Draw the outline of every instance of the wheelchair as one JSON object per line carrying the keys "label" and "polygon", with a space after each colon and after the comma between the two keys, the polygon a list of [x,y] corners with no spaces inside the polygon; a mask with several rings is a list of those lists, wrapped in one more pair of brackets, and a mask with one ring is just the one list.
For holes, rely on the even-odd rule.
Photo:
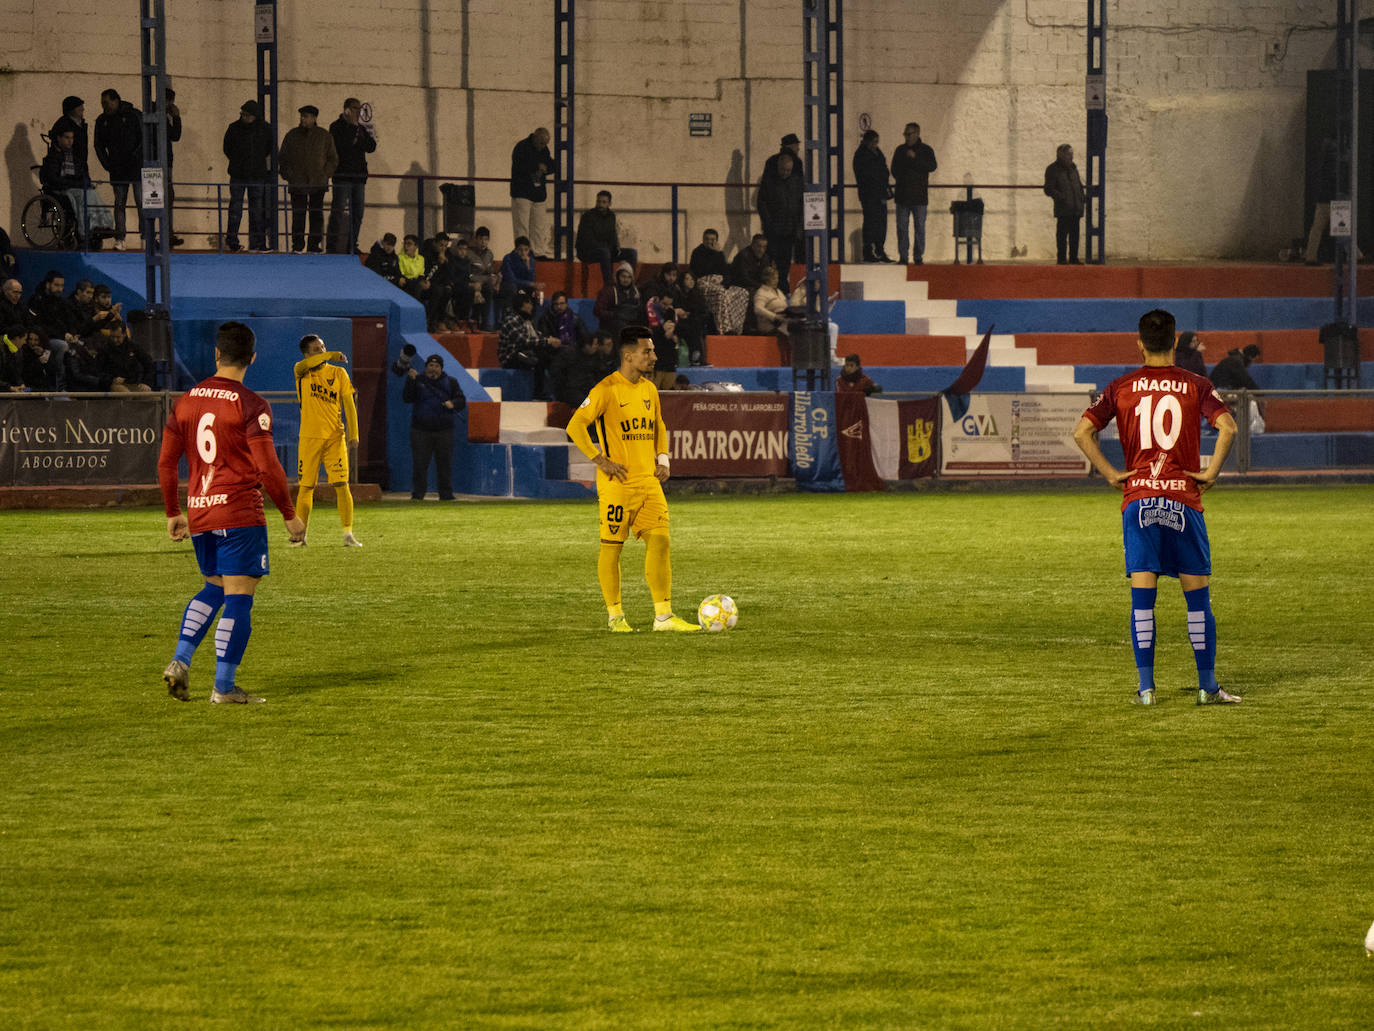
{"label": "wheelchair", "polygon": [[[25,204],[21,214],[20,229],[23,236],[32,248],[46,250],[80,250],[80,238],[77,215],[66,196],[43,189]],[[45,144],[50,146],[51,141],[47,134],[42,134],[41,138]],[[35,165],[30,168],[36,173],[41,169],[42,165]]]}

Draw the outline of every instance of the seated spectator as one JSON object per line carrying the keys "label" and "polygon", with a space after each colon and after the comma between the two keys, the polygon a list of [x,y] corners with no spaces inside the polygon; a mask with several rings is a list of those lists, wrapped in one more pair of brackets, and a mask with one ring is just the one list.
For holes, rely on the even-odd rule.
{"label": "seated spectator", "polygon": [[587,397],[590,391],[606,374],[603,369],[600,337],[609,335],[599,333],[595,335],[587,335],[578,345],[561,345],[550,364],[550,391],[553,399],[575,408]]}
{"label": "seated spectator", "polygon": [[490,247],[490,231],[486,226],[478,227],[469,243],[468,254],[474,268],[473,282],[485,299],[479,314],[475,313],[474,318],[480,318],[482,328],[488,328],[492,325],[491,318],[488,313],[497,294],[500,267]]}
{"label": "seated spectator", "polygon": [[106,392],[110,390],[112,378],[105,350],[105,337],[101,332],[95,332],[83,338],[69,348],[65,358],[67,389],[80,392]]}
{"label": "seated spectator", "polygon": [[154,375],[154,364],[150,356],[136,346],[122,321],[114,321],[102,334],[105,338],[105,350],[106,368],[111,378],[108,390],[114,392],[151,392]]}
{"label": "seated spectator", "polygon": [[28,390],[38,392],[58,390],[58,359],[44,342],[43,335],[39,330],[30,328],[24,334],[24,344],[19,350],[17,357],[19,379]]}
{"label": "seated spectator", "polygon": [[64,297],[65,277],[56,270],[50,270],[31,296],[28,305],[31,321],[46,336],[48,349],[54,352],[58,366],[55,372],[60,382],[66,371],[60,367],[68,346],[78,340],[83,326],[76,321],[76,314]]}
{"label": "seated spectator", "polygon": [[421,246],[420,253],[425,257],[427,270],[431,271],[440,261],[439,254],[448,252],[451,241],[449,235],[443,231],[439,231]]}
{"label": "seated spectator", "polygon": [[522,291],[513,298],[501,321],[498,339],[498,356],[503,369],[527,369],[533,371],[533,399],[546,400],[546,374],[560,344],[558,337],[542,336],[533,322],[534,297],[529,291]]}
{"label": "seated spectator", "polygon": [[522,236],[515,240],[514,249],[503,258],[500,269],[497,301],[509,306],[510,300],[522,291],[532,292],[537,289],[535,277],[535,259],[532,253],[532,245],[527,237]]}
{"label": "seated spectator", "polygon": [[15,266],[16,261],[9,235],[4,229],[0,227],[0,276],[9,276]]}
{"label": "seated spectator", "polygon": [[676,323],[671,319],[664,319],[651,329],[655,352],[655,367],[650,377],[659,391],[672,389],[680,362],[684,356],[680,352],[685,349],[677,334]]}
{"label": "seated spectator", "polygon": [[617,218],[611,209],[612,195],[608,190],[597,192],[594,209],[584,212],[579,221],[575,239],[575,252],[579,260],[586,264],[600,264],[603,285],[611,281],[613,265],[618,262],[626,262],[633,267],[637,261],[637,250],[621,247]]}
{"label": "seated spectator", "polygon": [[675,376],[674,384],[672,389],[680,391],[686,391],[694,389],[690,380],[685,374],[679,373]]}
{"label": "seated spectator", "polygon": [[556,291],[548,308],[539,314],[535,324],[542,336],[556,338],[560,341],[560,347],[576,352],[590,339],[591,333],[579,315],[570,308],[567,292]]}
{"label": "seated spectator", "polygon": [[754,234],[750,247],[741,250],[736,256],[730,267],[729,281],[731,285],[743,288],[752,295],[763,283],[763,272],[766,267],[775,266],[768,253],[769,247],[767,238],[762,234]]}
{"label": "seated spectator", "polygon": [[68,305],[74,313],[74,324],[84,328],[89,323],[96,313],[96,308],[94,300],[94,285],[89,279],[82,279],[77,281],[72,293],[66,300]]}
{"label": "seated spectator", "polygon": [[1202,339],[1193,332],[1185,332],[1179,335],[1176,346],[1175,365],[1180,368],[1198,375],[1206,377],[1205,350]]}
{"label": "seated spectator", "polygon": [[90,319],[81,329],[80,336],[84,337],[96,331],[105,327],[110,320],[122,321],[122,303],[113,303],[111,289],[107,284],[99,284],[94,287],[93,294],[93,302],[94,312]]}
{"label": "seated spectator", "polygon": [[715,229],[707,229],[703,234],[702,243],[693,250],[689,262],[692,273],[700,280],[707,276],[718,275],[724,279],[728,274],[728,266],[724,255],[718,245],[719,234]]}
{"label": "seated spectator", "polygon": [[1213,368],[1209,378],[1215,387],[1220,390],[1260,390],[1259,386],[1249,373],[1248,368],[1251,362],[1258,359],[1261,352],[1257,344],[1246,345],[1243,350],[1233,349],[1220,361]]}
{"label": "seated spectator", "polygon": [[778,272],[775,266],[769,265],[762,271],[763,281],[754,294],[753,311],[756,325],[760,333],[776,333],[785,337],[790,332],[790,323],[787,311],[789,305],[787,296],[778,288]]}
{"label": "seated spectator", "polygon": [[601,379],[619,370],[619,360],[616,340],[610,333],[599,329],[592,337],[598,346],[598,352],[601,365]]}
{"label": "seated spectator", "polygon": [[0,336],[0,392],[23,392],[27,389],[23,383],[20,365],[20,351],[25,345],[27,327],[21,324],[15,324],[6,329]]}
{"label": "seated spectator", "polygon": [[641,293],[634,283],[632,267],[627,263],[621,263],[616,269],[614,279],[603,287],[595,303],[594,312],[600,328],[618,338],[619,331],[626,326],[640,324],[643,301]]}
{"label": "seated spectator", "polygon": [[865,396],[880,392],[882,388],[863,372],[860,358],[858,354],[851,354],[846,356],[841,373],[836,381],[835,388],[836,392],[862,392]]}
{"label": "seated spectator", "polygon": [[402,251],[397,257],[402,280],[398,285],[418,300],[424,300],[428,297],[429,281],[427,274],[427,264],[424,258],[419,252],[419,240],[414,234],[405,234]]}
{"label": "seated spectator", "polygon": [[435,251],[433,262],[426,258],[426,276],[429,287],[423,299],[425,304],[428,331],[434,332],[440,320],[447,317],[453,288],[449,263],[449,252],[446,245],[443,249]]}
{"label": "seated spectator", "polygon": [[7,332],[10,327],[21,326],[26,328],[33,323],[33,318],[23,300],[23,287],[18,279],[8,278],[0,286],[0,325]]}
{"label": "seated spectator", "polygon": [[402,286],[404,278],[401,273],[399,261],[396,252],[397,239],[395,234],[389,232],[373,243],[364,265],[395,286]]}
{"label": "seated spectator", "polygon": [[476,311],[484,306],[486,297],[477,281],[478,271],[471,258],[468,242],[463,238],[450,243],[449,256],[446,265],[448,291],[450,295],[453,317],[460,323],[473,322]]}
{"label": "seated spectator", "polygon": [[74,149],[75,133],[72,127],[64,125],[54,137],[40,168],[40,182],[45,192],[64,199],[67,213],[74,219],[77,239],[85,245],[95,247],[113,228],[113,216],[111,210],[102,204],[97,193],[80,167]]}
{"label": "seated spectator", "polygon": [[689,270],[683,276],[679,267],[674,261],[662,265],[658,275],[640,290],[650,299],[658,299],[660,309],[665,303],[672,308],[672,319],[676,324],[677,337],[688,345],[690,363],[701,364],[708,317],[705,301]]}

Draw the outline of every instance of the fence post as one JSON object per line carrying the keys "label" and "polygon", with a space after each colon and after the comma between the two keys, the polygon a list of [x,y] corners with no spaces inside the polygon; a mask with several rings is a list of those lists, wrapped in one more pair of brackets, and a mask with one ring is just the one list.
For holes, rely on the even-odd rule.
{"label": "fence post", "polygon": [[221,184],[215,183],[216,205],[217,237],[218,253],[222,254],[224,250],[224,217],[222,188]]}
{"label": "fence post", "polygon": [[671,187],[671,217],[672,221],[671,236],[671,259],[675,264],[678,260],[679,250],[679,234],[678,229],[679,207],[679,188],[675,182]]}
{"label": "fence post", "polygon": [[416,180],[417,226],[417,236],[422,240],[426,238],[425,227],[425,176],[418,176]]}

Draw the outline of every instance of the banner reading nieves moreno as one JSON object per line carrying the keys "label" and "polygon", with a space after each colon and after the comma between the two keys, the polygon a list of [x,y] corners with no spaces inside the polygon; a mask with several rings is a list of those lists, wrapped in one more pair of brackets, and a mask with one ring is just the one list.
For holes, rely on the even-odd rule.
{"label": "banner reading nieves moreno", "polygon": [[0,482],[10,486],[148,484],[157,482],[157,465],[164,412],[158,396],[146,399],[118,398],[71,399],[67,398],[22,399],[0,397]]}

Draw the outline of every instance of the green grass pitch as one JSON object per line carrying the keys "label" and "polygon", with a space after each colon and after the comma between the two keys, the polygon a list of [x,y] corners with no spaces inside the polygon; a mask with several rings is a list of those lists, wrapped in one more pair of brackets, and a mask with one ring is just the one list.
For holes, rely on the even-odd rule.
{"label": "green grass pitch", "polygon": [[[597,582],[594,503],[381,504],[358,509],[359,551],[341,549],[334,509],[316,509],[308,549],[290,550],[274,513],[272,573],[260,590],[241,683],[269,698],[264,707],[211,707],[212,639],[192,667],[192,703],[171,701],[160,681],[184,604],[199,583],[190,546],[169,543],[159,510],[0,514],[5,610],[0,667],[0,1028],[1191,1028],[1367,1028],[1374,1019],[1374,964],[1360,944],[1374,914],[1374,659],[1369,488],[1222,488],[1208,494],[1221,681],[1244,705],[1199,709],[1178,584],[1160,587],[1157,709],[1135,708],[1117,501],[1110,492],[673,499],[676,608],[688,617],[705,594],[731,592],[741,604],[741,626],[725,635],[607,635]],[[625,552],[626,613],[640,627],[651,619],[638,543]]]}

